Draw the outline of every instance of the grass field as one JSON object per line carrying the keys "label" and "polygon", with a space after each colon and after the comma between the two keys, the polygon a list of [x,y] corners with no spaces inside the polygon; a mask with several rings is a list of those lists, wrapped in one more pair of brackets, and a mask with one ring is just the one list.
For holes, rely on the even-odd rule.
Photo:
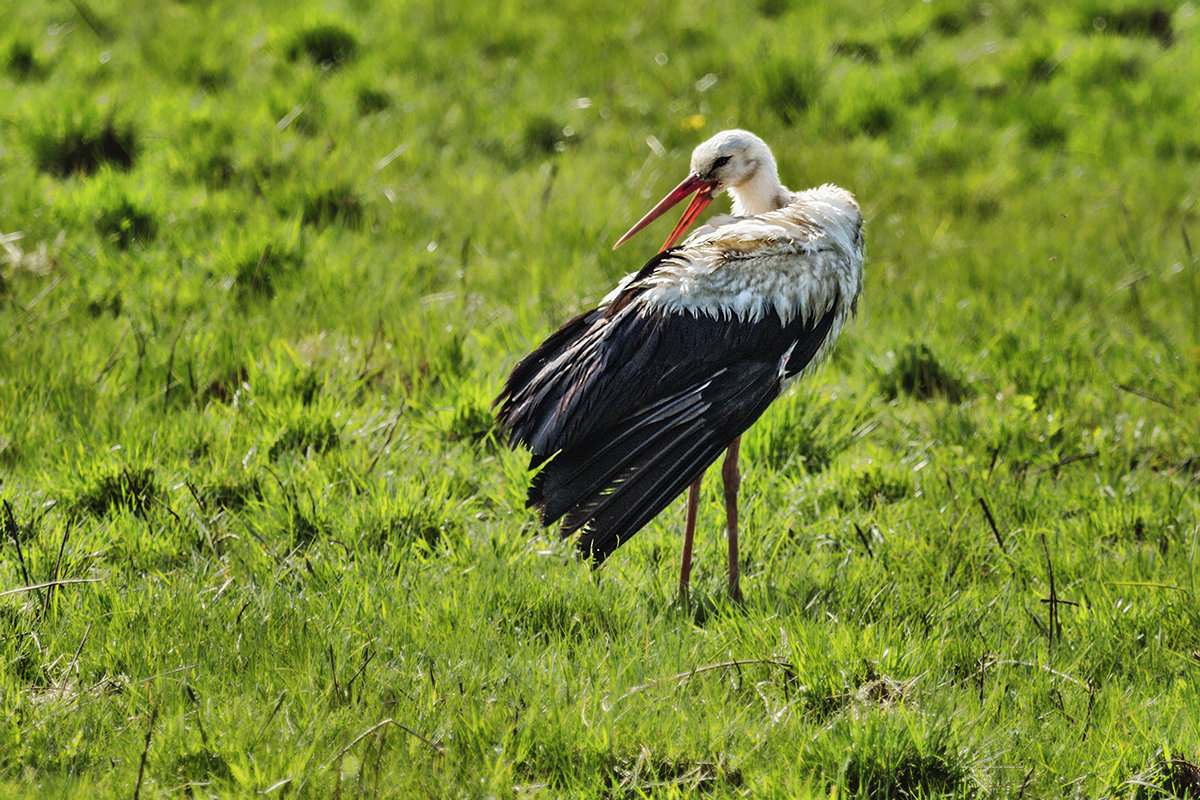
{"label": "grass field", "polygon": [[[1075,0],[1050,10],[1030,1],[816,4],[799,0],[650,0],[645,4],[161,1],[136,12],[113,0],[0,5],[0,528],[0,797],[1025,797],[1200,797],[1200,14],[1193,3]],[[726,601],[718,480],[706,484],[691,605],[674,598],[683,509],[674,505],[594,573],[523,507],[527,456],[497,442],[488,405],[517,358],[652,254],[664,227],[613,253],[608,245],[684,174],[691,147],[724,127],[753,129],[772,145],[791,188],[833,181],[856,192],[867,218],[866,302],[826,368],[767,412],[743,445],[743,608]]]}

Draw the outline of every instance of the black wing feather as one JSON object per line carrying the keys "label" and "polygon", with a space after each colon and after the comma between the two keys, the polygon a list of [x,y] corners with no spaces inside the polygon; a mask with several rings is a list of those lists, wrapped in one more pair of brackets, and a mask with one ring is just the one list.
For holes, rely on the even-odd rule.
{"label": "black wing feather", "polygon": [[[611,304],[580,314],[562,327],[515,367],[498,398],[498,419],[513,444],[524,444],[532,451],[531,468],[540,467],[529,490],[528,505],[541,507],[542,522],[548,525],[561,518],[564,536],[583,529],[578,546],[598,563],[642,527],[717,459],[724,448],[762,414],[780,391],[782,380],[804,369],[824,342],[834,319],[836,302],[817,320],[806,321],[798,315],[786,324],[772,314],[760,320],[724,319],[654,308],[636,299],[642,290],[634,282]],[[648,274],[663,260],[658,257],[642,271]]]}
{"label": "black wing feather", "polygon": [[[733,439],[749,428],[779,394],[780,384],[777,373],[770,365],[759,362],[740,365],[723,371],[699,393],[703,400],[701,413],[680,426],[674,419],[659,419],[656,424],[675,433],[664,448],[661,435],[646,435],[642,440],[647,444],[636,448],[622,475],[606,492],[580,505],[563,518],[563,531],[584,528],[577,545],[599,565],[621,544],[637,532],[705,471],[721,454]],[[547,464],[546,470],[555,471],[556,459]]]}

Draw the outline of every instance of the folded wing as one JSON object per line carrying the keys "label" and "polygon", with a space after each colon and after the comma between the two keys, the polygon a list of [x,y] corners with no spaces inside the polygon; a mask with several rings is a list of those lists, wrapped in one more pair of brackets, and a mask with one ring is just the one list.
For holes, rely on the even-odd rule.
{"label": "folded wing", "polygon": [[749,427],[779,394],[785,380],[803,369],[816,354],[834,322],[836,302],[812,319],[798,314],[785,324],[773,313],[759,319],[723,318],[655,307],[641,301],[636,280],[613,300],[568,322],[515,368],[498,399],[498,420],[513,442],[530,448],[533,467],[540,467],[529,490],[528,505],[539,507],[544,525],[562,519],[563,536],[582,530],[578,546],[598,564],[648,522],[712,464],[730,442]]}

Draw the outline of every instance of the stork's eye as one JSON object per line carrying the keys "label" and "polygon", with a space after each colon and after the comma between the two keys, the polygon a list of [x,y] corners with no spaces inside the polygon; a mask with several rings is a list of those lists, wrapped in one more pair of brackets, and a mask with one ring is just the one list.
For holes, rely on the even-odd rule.
{"label": "stork's eye", "polygon": [[713,162],[712,169],[718,169],[724,166],[731,160],[729,156],[722,156],[717,159]]}

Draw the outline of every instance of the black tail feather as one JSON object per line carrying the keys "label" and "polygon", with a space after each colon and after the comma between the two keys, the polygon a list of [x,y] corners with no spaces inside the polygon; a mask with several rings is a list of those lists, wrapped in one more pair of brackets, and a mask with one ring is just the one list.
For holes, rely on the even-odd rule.
{"label": "black tail feather", "polygon": [[694,391],[630,420],[631,424],[597,434],[577,448],[565,451],[548,462],[534,480],[546,525],[561,517],[564,536],[582,530],[577,546],[598,565],[646,524],[712,464],[733,439],[745,431],[766,409],[781,389],[775,366],[766,362],[751,362],[724,369]]}

